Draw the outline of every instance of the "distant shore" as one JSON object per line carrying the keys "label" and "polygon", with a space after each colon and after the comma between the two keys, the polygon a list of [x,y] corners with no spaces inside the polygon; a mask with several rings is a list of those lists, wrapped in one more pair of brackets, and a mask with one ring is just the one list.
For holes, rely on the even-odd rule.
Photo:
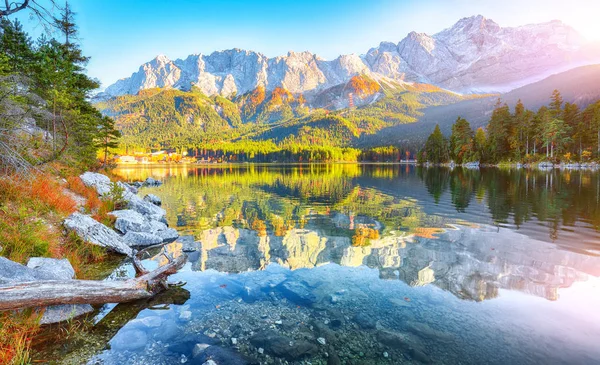
{"label": "distant shore", "polygon": [[237,166],[252,165],[297,165],[319,165],[342,164],[376,165],[417,165],[416,161],[385,162],[368,162],[366,161],[362,162],[337,161],[333,162],[228,162],[214,163],[200,162],[202,163],[194,162],[188,163],[188,162],[142,163],[117,163],[117,167],[125,167],[129,166],[134,167],[140,167],[147,166],[151,167],[160,166],[226,166],[233,165]]}

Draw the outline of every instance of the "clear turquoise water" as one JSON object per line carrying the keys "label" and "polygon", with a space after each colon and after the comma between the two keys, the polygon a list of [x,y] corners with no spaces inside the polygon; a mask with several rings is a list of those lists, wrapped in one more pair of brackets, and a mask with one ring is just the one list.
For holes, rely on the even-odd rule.
{"label": "clear turquoise water", "polygon": [[[98,349],[83,356],[90,363],[117,364],[202,364],[212,358],[217,364],[422,364],[600,364],[600,179],[597,173],[586,172],[417,169],[410,166],[334,165],[292,166],[248,166],[230,167],[157,167],[121,169],[117,172],[132,180],[153,176],[164,180],[164,186],[142,190],[162,197],[170,224],[196,242],[172,243],[163,249],[176,256],[187,250],[188,264],[170,280],[187,282],[177,294],[163,296],[151,302],[104,307],[89,334]],[[165,258],[156,252],[144,262],[150,268],[162,263]],[[75,351],[67,340],[61,360],[72,361]],[[211,345],[205,351],[194,350],[197,344]],[[124,264],[120,273],[125,276],[132,269]]]}

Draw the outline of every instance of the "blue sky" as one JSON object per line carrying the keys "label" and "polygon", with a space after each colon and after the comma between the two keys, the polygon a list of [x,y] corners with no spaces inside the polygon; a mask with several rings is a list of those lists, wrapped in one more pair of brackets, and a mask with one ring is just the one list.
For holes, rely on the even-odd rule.
{"label": "blue sky", "polygon": [[[193,53],[205,53],[237,47],[261,52],[270,57],[285,54],[290,50],[297,51],[309,50],[329,60],[340,54],[355,53],[362,54],[383,41],[399,42],[411,30],[432,34],[451,26],[462,17],[480,14],[492,19],[502,26],[513,26],[559,19],[573,26],[589,39],[600,40],[600,23],[596,19],[600,11],[600,0],[334,0],[275,1],[225,0],[217,1],[189,0],[70,0],[80,31],[80,40],[85,54],[91,56],[87,73],[100,79],[104,87],[123,77],[128,77],[143,63],[162,53],[172,59],[181,58]],[[24,15],[20,18],[33,33],[42,31],[35,21]]]}

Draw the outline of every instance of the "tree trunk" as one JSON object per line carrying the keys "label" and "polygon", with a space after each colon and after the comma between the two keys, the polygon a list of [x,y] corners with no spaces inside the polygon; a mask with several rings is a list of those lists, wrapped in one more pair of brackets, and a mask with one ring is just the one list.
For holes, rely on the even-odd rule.
{"label": "tree trunk", "polygon": [[64,304],[97,304],[126,302],[151,297],[167,288],[166,278],[183,266],[187,257],[183,255],[175,259],[169,259],[169,263],[151,272],[147,272],[143,269],[138,261],[134,258],[134,268],[143,275],[136,278],[122,281],[105,281],[71,280],[59,281],[53,280],[19,283],[0,287],[0,310],[11,310],[29,307],[41,307]]}

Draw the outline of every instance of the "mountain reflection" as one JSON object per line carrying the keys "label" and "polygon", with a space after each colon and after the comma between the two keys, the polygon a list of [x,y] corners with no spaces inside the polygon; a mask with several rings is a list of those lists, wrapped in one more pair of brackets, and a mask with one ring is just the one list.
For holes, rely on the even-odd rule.
{"label": "mountain reflection", "polygon": [[329,263],[355,267],[363,265],[380,270],[380,278],[403,281],[412,286],[434,285],[450,292],[460,298],[478,301],[497,297],[501,289],[517,290],[552,300],[558,299],[558,289],[600,274],[599,244],[600,240],[600,181],[598,173],[513,170],[422,169],[406,166],[347,165],[267,166],[172,167],[122,168],[117,171],[127,179],[138,180],[150,175],[165,178],[167,183],[152,191],[163,198],[169,221],[183,233],[193,235],[199,252],[191,256],[192,269],[237,272],[262,269],[273,262],[291,269],[310,268]]}

